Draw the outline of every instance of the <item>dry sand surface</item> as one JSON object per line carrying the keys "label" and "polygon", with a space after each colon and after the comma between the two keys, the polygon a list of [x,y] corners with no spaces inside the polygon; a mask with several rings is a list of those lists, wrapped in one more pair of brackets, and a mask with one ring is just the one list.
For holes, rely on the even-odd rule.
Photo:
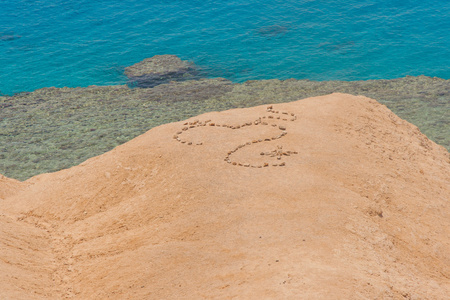
{"label": "dry sand surface", "polygon": [[90,159],[76,167],[49,174],[38,175],[22,183],[0,176],[0,299],[318,299],[447,299],[450,294],[450,164],[448,151],[429,140],[413,125],[399,118],[383,105],[367,97],[333,94],[289,103],[209,113],[181,122],[159,126],[105,154]]}

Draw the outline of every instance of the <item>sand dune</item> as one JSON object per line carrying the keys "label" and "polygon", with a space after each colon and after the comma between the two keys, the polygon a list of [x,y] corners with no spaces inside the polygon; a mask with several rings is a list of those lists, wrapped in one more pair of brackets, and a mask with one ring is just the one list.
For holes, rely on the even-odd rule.
{"label": "sand dune", "polygon": [[88,160],[80,165],[54,173],[38,175],[24,182],[0,177],[0,299],[230,299],[446,299],[450,293],[450,157],[448,151],[431,141],[413,125],[399,118],[383,105],[369,98],[344,94],[333,94],[289,103],[209,113],[181,122],[159,126],[111,151]]}

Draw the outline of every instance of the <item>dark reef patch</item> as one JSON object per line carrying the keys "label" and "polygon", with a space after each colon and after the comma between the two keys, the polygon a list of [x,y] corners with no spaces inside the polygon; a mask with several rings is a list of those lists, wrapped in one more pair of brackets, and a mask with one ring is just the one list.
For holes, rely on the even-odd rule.
{"label": "dark reef patch", "polygon": [[183,61],[175,55],[158,55],[146,59],[129,67],[125,67],[125,74],[128,78],[130,87],[150,88],[173,81],[183,81],[196,79],[200,79],[199,73],[194,64],[186,61]]}
{"label": "dark reef patch", "polygon": [[289,31],[289,27],[284,25],[273,25],[269,26],[266,26],[262,27],[257,30],[258,35],[268,38],[278,37],[283,35],[287,33]]}

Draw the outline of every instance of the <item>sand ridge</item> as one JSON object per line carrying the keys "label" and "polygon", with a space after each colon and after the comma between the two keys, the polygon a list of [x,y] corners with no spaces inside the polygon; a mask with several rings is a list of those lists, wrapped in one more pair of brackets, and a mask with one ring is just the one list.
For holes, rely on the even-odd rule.
{"label": "sand ridge", "polygon": [[332,94],[288,103],[204,114],[184,121],[159,126],[105,154],[90,159],[78,166],[54,173],[36,176],[23,183],[15,182],[1,202],[0,263],[0,287],[3,297],[39,299],[124,299],[273,298],[284,299],[315,298],[445,299],[450,292],[449,219],[450,153],[428,139],[413,125],[399,118],[383,105],[369,98],[344,94]]}

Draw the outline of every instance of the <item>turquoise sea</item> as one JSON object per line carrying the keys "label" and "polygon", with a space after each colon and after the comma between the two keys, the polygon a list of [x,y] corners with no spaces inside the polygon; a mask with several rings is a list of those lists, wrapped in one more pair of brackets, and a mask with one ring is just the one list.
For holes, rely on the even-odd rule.
{"label": "turquoise sea", "polygon": [[0,93],[8,95],[45,87],[70,87],[121,84],[126,83],[123,68],[157,54],[174,54],[199,66],[207,77],[222,77],[238,82],[254,79],[277,79],[346,80],[389,79],[412,75],[424,75],[450,79],[450,0],[393,0],[389,1],[373,0],[285,0],[281,1],[255,0],[226,1],[208,0],[156,0],[148,1],[122,0],[74,1],[52,0],[0,0]]}

